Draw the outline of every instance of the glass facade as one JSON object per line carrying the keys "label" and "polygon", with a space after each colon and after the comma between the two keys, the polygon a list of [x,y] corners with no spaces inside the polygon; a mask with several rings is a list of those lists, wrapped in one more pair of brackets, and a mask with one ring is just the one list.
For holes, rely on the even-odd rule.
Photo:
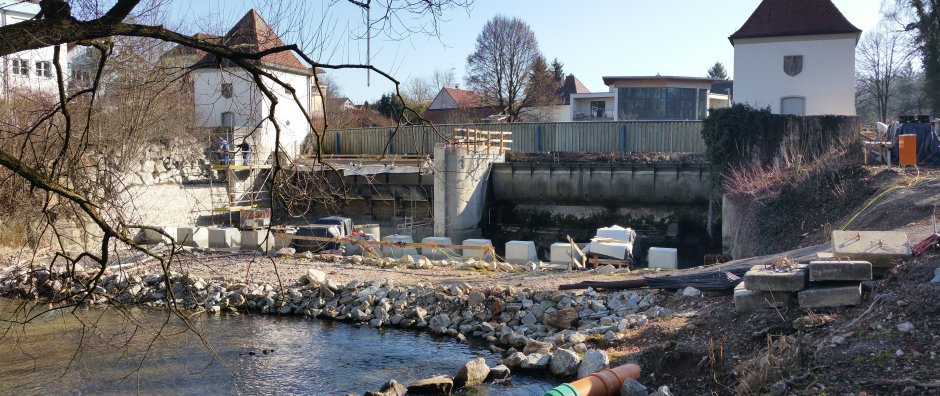
{"label": "glass facade", "polygon": [[708,89],[655,87],[653,88],[618,88],[618,112],[621,120],[700,120],[705,118],[707,114]]}

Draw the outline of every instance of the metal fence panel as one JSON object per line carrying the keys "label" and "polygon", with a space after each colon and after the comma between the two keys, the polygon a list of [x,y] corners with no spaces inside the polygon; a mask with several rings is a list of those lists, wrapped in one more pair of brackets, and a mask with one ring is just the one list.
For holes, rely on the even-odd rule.
{"label": "metal fence panel", "polygon": [[323,140],[324,153],[379,155],[388,150],[388,154],[432,154],[435,145],[446,141],[456,128],[511,131],[512,151],[523,152],[681,152],[704,153],[705,143],[701,136],[702,121],[617,121],[611,122],[514,123],[510,124],[470,124],[427,126],[403,126],[399,128],[357,128],[327,131]]}

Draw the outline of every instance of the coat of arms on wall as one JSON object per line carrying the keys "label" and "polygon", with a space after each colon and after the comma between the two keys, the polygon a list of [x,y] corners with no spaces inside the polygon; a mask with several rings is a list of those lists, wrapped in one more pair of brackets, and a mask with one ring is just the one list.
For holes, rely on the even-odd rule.
{"label": "coat of arms on wall", "polygon": [[791,56],[784,56],[784,72],[790,76],[795,76],[801,73],[803,66],[803,55],[793,55]]}

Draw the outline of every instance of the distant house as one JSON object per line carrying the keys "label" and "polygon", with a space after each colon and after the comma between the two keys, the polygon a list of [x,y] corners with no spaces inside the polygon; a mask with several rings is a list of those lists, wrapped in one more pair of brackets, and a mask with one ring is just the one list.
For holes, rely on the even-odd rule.
{"label": "distant house", "polygon": [[850,23],[830,0],[763,0],[751,16],[729,39],[734,48],[734,101],[761,108],[768,107],[776,114],[814,115],[830,114],[841,115],[855,115],[855,49],[862,31]]}
{"label": "distant house", "polygon": [[[229,61],[212,54],[205,54],[193,65],[194,75],[193,79],[196,111],[204,127],[221,127],[247,129],[261,133],[251,133],[256,152],[263,161],[274,149],[276,128],[269,118],[270,100],[265,96],[247,71]],[[322,101],[314,84],[314,70],[304,64],[291,52],[278,52],[263,56],[260,60],[251,62],[290,86],[296,94],[299,106],[288,89],[265,79],[265,86],[276,95],[279,103],[275,111],[275,120],[280,130],[280,145],[286,155],[293,156],[299,153],[304,140],[310,132],[310,124],[304,113],[313,116],[322,112]],[[220,39],[221,44],[251,52],[257,52],[285,45],[282,40],[253,8]]]}
{"label": "distant house", "polygon": [[491,116],[502,113],[496,107],[484,105],[481,99],[475,92],[452,87],[443,87],[435,97],[423,115],[424,118],[436,124],[467,123],[479,123]]}
{"label": "distant house", "polygon": [[330,101],[331,108],[336,109],[346,110],[350,110],[357,109],[357,107],[349,98],[343,97],[338,97],[334,98],[327,99]]}
{"label": "distant house", "polygon": [[563,105],[570,105],[570,96],[573,94],[578,94],[591,93],[591,91],[578,79],[572,74],[566,76],[562,73],[561,81],[564,81],[560,85],[557,91]]}
{"label": "distant house", "polygon": [[[19,92],[30,97],[34,93],[39,93],[51,96],[56,95],[58,87],[55,68],[53,61],[54,45],[34,50],[23,51],[3,56],[0,68],[0,98],[7,98],[11,92]],[[40,6],[32,2],[9,0],[0,0],[0,23],[4,26],[20,23],[34,18],[40,11]],[[70,77],[68,57],[63,56],[61,64],[65,78]],[[62,54],[67,54],[67,45],[63,44],[59,48]]]}
{"label": "distant house", "polygon": [[726,81],[708,78],[671,76],[655,76],[603,76],[604,83],[609,87],[608,92],[575,94],[570,95],[571,121],[661,120],[701,120],[706,117],[710,108],[728,107],[730,99],[728,93],[711,91],[714,84]]}

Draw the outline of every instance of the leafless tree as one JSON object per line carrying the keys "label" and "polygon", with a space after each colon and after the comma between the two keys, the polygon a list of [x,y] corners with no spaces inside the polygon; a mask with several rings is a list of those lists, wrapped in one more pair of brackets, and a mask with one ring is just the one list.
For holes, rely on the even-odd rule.
{"label": "leafless tree", "polygon": [[467,57],[467,84],[478,93],[486,104],[498,107],[507,115],[509,121],[516,121],[520,116],[524,108],[532,106],[536,98],[530,97],[527,91],[532,73],[532,64],[540,54],[536,37],[528,24],[518,18],[510,18],[499,15],[487,22],[476,40],[475,51]]}
{"label": "leafless tree", "polygon": [[913,52],[908,45],[909,41],[902,32],[894,31],[887,25],[882,23],[875,29],[865,33],[857,49],[857,61],[856,70],[859,93],[861,102],[873,108],[879,120],[883,122],[887,122],[893,102],[899,96],[897,81],[902,70],[911,60]]}

